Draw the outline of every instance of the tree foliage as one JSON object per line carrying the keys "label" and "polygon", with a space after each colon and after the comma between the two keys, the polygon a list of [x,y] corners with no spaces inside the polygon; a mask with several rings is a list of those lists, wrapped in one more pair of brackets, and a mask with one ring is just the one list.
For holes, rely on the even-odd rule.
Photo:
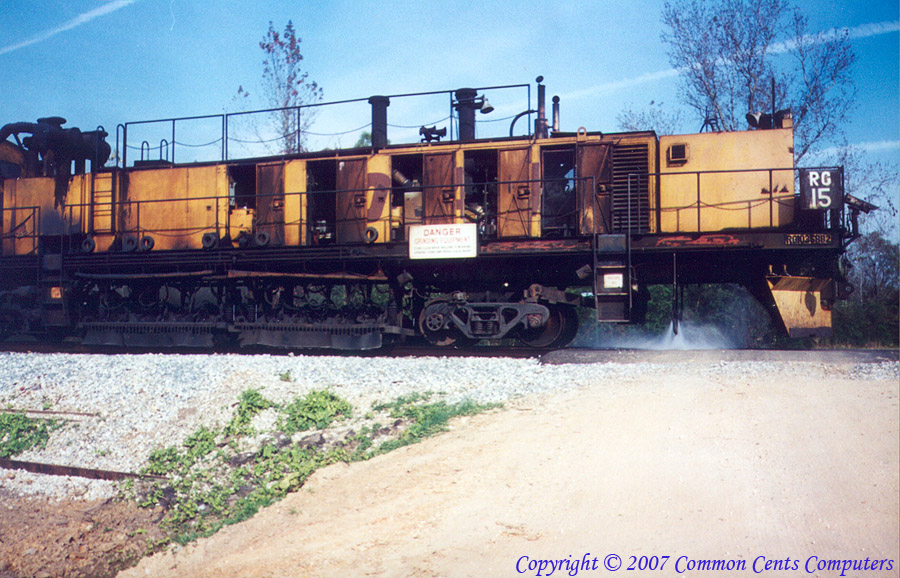
{"label": "tree foliage", "polygon": [[848,256],[852,266],[847,276],[849,281],[854,284],[855,290],[851,297],[854,301],[875,300],[895,300],[900,292],[900,251],[897,244],[891,242],[876,231],[862,236],[848,247]]}
{"label": "tree foliage", "polygon": [[825,163],[844,167],[845,189],[854,195],[878,207],[878,209],[862,216],[860,229],[865,234],[875,233],[887,239],[898,239],[898,209],[897,205],[898,183],[898,175],[896,166],[891,166],[883,162],[869,160],[858,147],[846,143],[833,149],[833,154],[825,155]]}
{"label": "tree foliage", "polygon": [[720,130],[733,131],[746,128],[745,113],[772,110],[772,81],[777,107],[792,109],[795,129],[795,157],[799,162],[814,146],[838,137],[854,103],[855,91],[850,71],[855,58],[846,32],[808,32],[806,17],[787,0],[691,0],[665,3],[663,10],[663,42],[668,45],[670,63],[679,71],[681,99],[703,119],[714,117]]}
{"label": "tree foliage", "polygon": [[[306,151],[306,135],[315,118],[315,108],[308,108],[322,101],[323,91],[316,82],[309,79],[309,73],[303,69],[302,63],[304,59],[300,49],[301,38],[297,36],[293,23],[289,20],[283,31],[279,32],[270,20],[268,31],[259,44],[264,54],[262,79],[263,83],[262,89],[267,106],[276,110],[271,113],[272,121],[279,136],[280,152],[286,154]],[[240,86],[237,95],[239,101],[246,99],[250,93]]]}
{"label": "tree foliage", "polygon": [[637,109],[627,106],[617,116],[617,121],[621,130],[628,131],[636,131],[653,130],[659,135],[669,135],[678,133],[682,124],[681,116],[678,107],[666,106],[664,102],[657,102],[653,99],[647,109]]}

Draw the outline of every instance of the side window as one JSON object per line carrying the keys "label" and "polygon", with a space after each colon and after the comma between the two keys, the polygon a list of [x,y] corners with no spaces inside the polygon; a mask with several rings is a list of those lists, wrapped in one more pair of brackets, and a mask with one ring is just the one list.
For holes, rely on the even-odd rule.
{"label": "side window", "polygon": [[464,197],[465,217],[467,222],[473,222],[479,224],[479,231],[482,236],[496,237],[498,204],[497,199],[498,160],[497,150],[473,150],[465,152],[464,161],[464,172],[465,186]]}
{"label": "side window", "polygon": [[309,223],[307,244],[312,245],[323,245],[335,243],[336,208],[335,203],[335,193],[337,186],[337,169],[335,160],[324,160],[307,162],[307,218]]}
{"label": "side window", "polygon": [[562,149],[542,150],[543,186],[542,213],[542,236],[549,238],[571,237],[577,235],[577,224],[575,168],[575,150],[573,146]]}

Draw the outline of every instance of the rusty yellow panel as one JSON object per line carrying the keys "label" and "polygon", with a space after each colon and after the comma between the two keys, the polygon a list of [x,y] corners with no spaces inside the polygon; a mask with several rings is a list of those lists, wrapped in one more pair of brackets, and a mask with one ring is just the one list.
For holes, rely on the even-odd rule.
{"label": "rusty yellow panel", "polygon": [[533,207],[530,224],[529,236],[539,238],[541,235],[541,211],[543,190],[541,184],[541,148],[534,144],[531,148],[531,175],[533,195],[532,203]]}
{"label": "rusty yellow panel", "polygon": [[93,191],[89,190],[90,181],[86,181],[86,186],[83,197],[85,205],[91,205],[86,210],[86,231],[95,234],[112,233],[114,229],[114,216],[116,191],[121,190],[116,181],[120,178],[117,172],[100,172],[89,175],[93,183]]}
{"label": "rusty yellow panel", "polygon": [[[367,213],[366,217],[367,225],[365,235],[365,241],[375,243],[383,243],[391,240],[391,159],[389,155],[375,154],[367,160],[367,182],[366,201]],[[399,227],[399,223],[395,224]]]}
{"label": "rusty yellow panel", "polygon": [[285,245],[305,245],[307,237],[307,225],[306,221],[307,207],[307,177],[305,160],[293,160],[286,163],[284,170],[284,221]]}
{"label": "rusty yellow panel", "polygon": [[[784,226],[793,222],[793,132],[789,129],[775,129],[720,133],[660,136],[660,232],[716,231],[734,228],[759,228]],[[728,171],[717,174],[711,171]]]}
{"label": "rusty yellow panel", "polygon": [[454,202],[453,207],[454,223],[466,223],[464,201],[465,192],[463,184],[465,180],[464,174],[465,158],[466,149],[460,148],[455,151],[455,164],[453,178],[453,182],[458,184],[459,186],[454,187]]}
{"label": "rusty yellow panel", "polygon": [[252,234],[253,230],[253,224],[255,217],[255,210],[241,207],[230,210],[229,221],[228,235],[232,241],[237,240],[241,234],[248,235]]}
{"label": "rusty yellow panel", "polygon": [[95,243],[95,247],[94,252],[105,252],[110,251],[116,239],[116,235],[112,233],[105,233],[103,234],[96,234],[92,236]]}
{"label": "rusty yellow panel", "polygon": [[531,181],[532,152],[530,147],[505,150],[499,150],[498,218],[498,237],[517,237],[528,236],[531,231],[532,215],[532,194],[536,191],[537,183]]}
{"label": "rusty yellow panel", "polygon": [[828,337],[832,335],[832,317],[830,306],[833,301],[833,284],[831,280],[806,277],[792,277],[770,276],[767,281],[782,319],[791,337]]}
{"label": "rusty yellow panel", "polygon": [[216,165],[215,189],[213,193],[215,197],[215,205],[217,213],[216,217],[215,230],[219,237],[222,238],[228,233],[228,220],[230,208],[229,185],[227,166],[223,165]]}
{"label": "rusty yellow panel", "polygon": [[75,175],[70,178],[64,217],[70,225],[69,232],[74,233],[82,233],[87,234],[89,231],[89,216],[90,212],[89,201],[91,183],[93,179],[93,175],[89,174]]}
{"label": "rusty yellow panel", "polygon": [[169,168],[156,170],[134,171],[129,176],[128,199],[122,206],[124,232],[131,234],[153,236],[156,250],[201,248],[203,233],[214,232],[223,233],[227,222],[228,200],[228,190],[227,175],[225,166],[214,166]]}
{"label": "rusty yellow panel", "polygon": [[0,251],[4,255],[11,255],[15,254],[15,241],[12,232],[16,221],[14,209],[15,205],[16,180],[11,179],[0,181],[0,194],[2,194],[2,199],[0,199],[0,209],[4,209],[0,213]]}
{"label": "rusty yellow panel", "polygon": [[62,212],[54,204],[54,195],[55,181],[51,178],[27,178],[5,181],[3,205],[3,229],[4,233],[3,254],[29,254],[35,252],[37,245],[37,237],[42,234],[53,235],[62,233]]}

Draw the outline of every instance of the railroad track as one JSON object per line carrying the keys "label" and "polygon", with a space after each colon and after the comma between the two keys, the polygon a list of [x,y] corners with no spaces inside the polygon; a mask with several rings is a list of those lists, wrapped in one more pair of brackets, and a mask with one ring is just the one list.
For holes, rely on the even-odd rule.
{"label": "railroad track", "polygon": [[[92,479],[118,481],[128,479],[153,479],[166,480],[165,476],[152,475],[82,467],[0,458],[0,469],[19,470],[48,475],[78,477]],[[23,414],[29,418],[60,419],[68,421],[80,421],[99,417],[99,413],[74,411],[1,408],[0,413],[13,414]]]}
{"label": "railroad track", "polygon": [[57,353],[113,355],[118,354],[160,354],[183,355],[220,354],[255,355],[263,354],[272,355],[285,355],[363,357],[499,357],[525,358],[540,357],[554,350],[524,346],[498,346],[442,347],[427,345],[389,344],[377,349],[353,351],[329,349],[281,349],[258,346],[252,347],[219,347],[210,349],[181,347],[155,348],[83,345],[79,343],[54,343],[35,341],[0,341],[0,352],[56,354]]}
{"label": "railroad track", "polygon": [[146,479],[167,480],[168,478],[164,476],[88,468],[36,462],[5,459],[0,458],[0,469],[21,470],[48,475],[78,477],[92,479],[116,481],[128,479]]}

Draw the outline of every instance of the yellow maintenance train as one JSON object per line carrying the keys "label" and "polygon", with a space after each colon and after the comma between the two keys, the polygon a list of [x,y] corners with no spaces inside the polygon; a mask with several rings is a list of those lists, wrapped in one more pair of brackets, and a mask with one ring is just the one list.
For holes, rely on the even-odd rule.
{"label": "yellow maintenance train", "polygon": [[[65,119],[53,117],[4,125],[0,136],[0,338],[15,334],[81,338],[85,344],[210,347],[225,342],[291,348],[371,349],[391,340],[420,337],[437,346],[513,338],[537,347],[558,347],[570,342],[577,330],[576,306],[594,307],[598,322],[639,322],[646,311],[649,284],[740,283],[767,306],[790,336],[829,335],[833,301],[852,290],[841,274],[843,249],[856,235],[856,215],[867,206],[844,194],[841,167],[795,168],[790,112],[748,115],[750,130],[662,136],[649,132],[560,131],[557,98],[547,119],[544,86],[538,78],[536,109],[531,108],[531,85],[526,85],[529,105],[511,121],[509,137],[476,138],[476,113],[492,109],[484,95],[510,86],[450,90],[450,129],[422,126],[420,142],[390,143],[386,116],[392,100],[417,95],[377,96],[360,100],[371,107],[371,143],[362,147],[237,158],[227,149],[235,119],[229,115],[210,116],[221,125],[218,159],[176,163],[176,126],[188,119],[153,121],[171,127],[172,139],[159,144],[159,159],[149,159],[147,142],[141,143],[141,159],[129,161],[126,154],[139,148],[130,140],[146,121],[118,125],[114,161],[106,130],[64,129]],[[512,137],[517,119],[528,115],[526,134]]]}

